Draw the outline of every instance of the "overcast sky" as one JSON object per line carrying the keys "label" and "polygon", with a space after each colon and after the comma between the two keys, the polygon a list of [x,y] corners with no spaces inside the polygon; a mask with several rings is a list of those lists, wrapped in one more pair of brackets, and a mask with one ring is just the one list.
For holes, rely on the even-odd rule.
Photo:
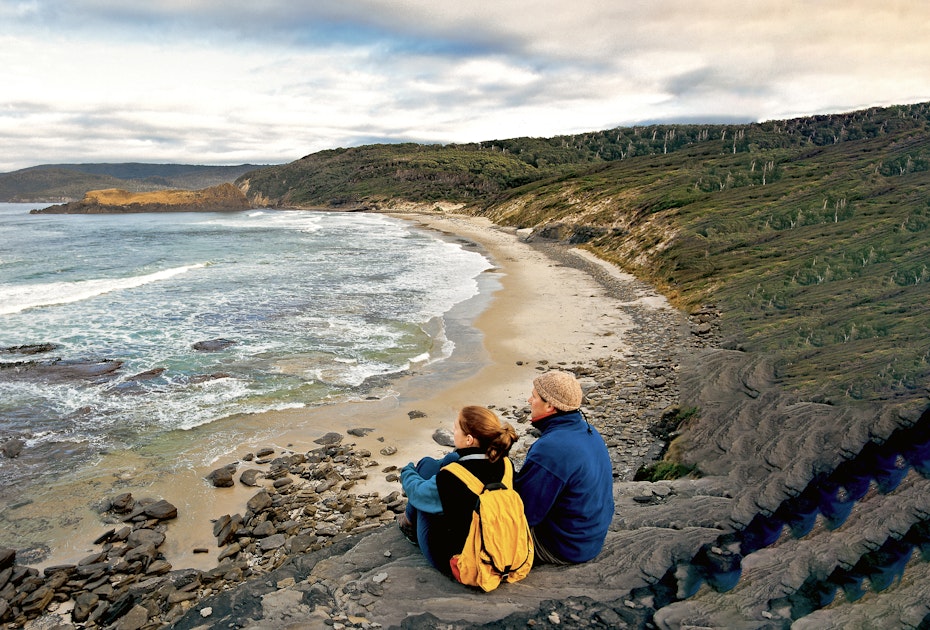
{"label": "overcast sky", "polygon": [[207,164],[284,163],[323,149],[379,142],[465,142],[524,136],[549,136],[653,122],[746,122],[850,111],[870,106],[930,101],[930,3],[923,0],[163,0],[0,0],[0,172],[46,163],[139,161]]}

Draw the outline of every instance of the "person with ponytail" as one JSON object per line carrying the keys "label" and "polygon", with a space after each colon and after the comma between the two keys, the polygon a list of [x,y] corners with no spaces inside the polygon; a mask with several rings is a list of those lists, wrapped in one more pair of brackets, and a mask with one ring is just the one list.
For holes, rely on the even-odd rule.
{"label": "person with ponytail", "polygon": [[417,464],[409,463],[401,471],[402,486],[408,498],[407,510],[398,517],[399,528],[411,542],[418,545],[428,561],[443,574],[453,577],[449,561],[453,555],[460,553],[467,537],[477,496],[455,475],[442,469],[446,464],[457,461],[485,484],[501,481],[504,475],[505,459],[518,436],[510,423],[502,422],[491,410],[480,406],[465,406],[454,421],[453,431],[455,450],[439,460],[429,457],[421,459]]}

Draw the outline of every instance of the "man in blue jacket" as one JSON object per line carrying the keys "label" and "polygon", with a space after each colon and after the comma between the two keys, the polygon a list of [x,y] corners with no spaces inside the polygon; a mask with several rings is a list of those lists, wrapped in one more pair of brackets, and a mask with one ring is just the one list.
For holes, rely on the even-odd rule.
{"label": "man in blue jacket", "polygon": [[553,369],[534,379],[532,392],[529,399],[533,424],[542,434],[530,448],[523,465],[515,479],[515,488],[521,496],[534,540],[536,562],[560,564],[582,563],[593,559],[601,550],[614,513],[612,467],[606,445],[599,432],[587,422],[580,411],[583,395],[580,385],[572,373]]}

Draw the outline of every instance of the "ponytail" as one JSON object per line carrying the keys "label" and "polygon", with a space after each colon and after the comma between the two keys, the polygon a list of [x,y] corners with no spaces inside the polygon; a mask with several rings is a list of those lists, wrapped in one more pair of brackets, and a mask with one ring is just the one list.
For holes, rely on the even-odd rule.
{"label": "ponytail", "polygon": [[466,406],[460,411],[459,420],[462,430],[476,439],[479,447],[483,449],[489,460],[494,463],[508,454],[511,448],[518,438],[515,430],[509,423],[503,422],[489,409],[479,406]]}

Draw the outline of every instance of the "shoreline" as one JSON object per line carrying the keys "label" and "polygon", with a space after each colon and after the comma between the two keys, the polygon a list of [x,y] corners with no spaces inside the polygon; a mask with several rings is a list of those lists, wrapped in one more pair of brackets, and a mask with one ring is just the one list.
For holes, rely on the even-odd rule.
{"label": "shoreline", "polygon": [[[494,265],[482,283],[482,293],[456,308],[449,319],[456,328],[454,356],[435,366],[426,366],[391,382],[379,399],[258,414],[236,420],[278,432],[268,443],[243,442],[205,466],[193,469],[188,480],[170,484],[177,496],[177,486],[199,489],[179,501],[179,522],[171,524],[163,552],[175,568],[207,569],[215,565],[216,548],[210,522],[225,514],[241,513],[256,490],[236,483],[234,488],[212,488],[202,479],[214,469],[267,445],[283,451],[302,453],[320,446],[313,441],[329,431],[346,435],[343,444],[351,443],[372,453],[368,477],[359,480],[351,492],[387,494],[401,489],[399,481],[391,480],[390,470],[427,455],[440,456],[449,450],[432,439],[436,431],[449,430],[460,408],[467,404],[489,405],[524,436],[526,430],[518,422],[540,365],[588,363],[609,357],[625,360],[636,354],[622,334],[634,325],[620,307],[623,301],[609,295],[581,261],[572,267],[558,262],[537,246],[523,241],[515,231],[502,229],[486,220],[463,215],[398,212],[386,213],[452,239],[477,244]],[[671,308],[661,295],[651,294],[651,308]],[[352,428],[373,428],[369,434],[357,437],[345,434]],[[588,263],[615,274],[616,268],[588,257]],[[192,548],[207,547],[212,553],[194,555]],[[381,454],[385,447],[397,449],[392,455]],[[525,438],[518,443],[516,451],[527,448]],[[623,280],[638,282],[631,275]]]}
{"label": "shoreline", "polygon": [[[331,431],[343,434],[351,428],[373,428],[369,435],[346,439],[369,451],[379,466],[358,484],[358,492],[379,492],[382,496],[401,488],[381,470],[447,451],[431,438],[436,430],[449,430],[459,408],[467,404],[492,406],[521,433],[518,421],[540,362],[572,364],[589,362],[608,357],[629,358],[637,353],[623,337],[633,324],[620,307],[623,302],[607,294],[602,284],[581,268],[586,263],[630,282],[634,279],[584,253],[576,266],[567,266],[521,238],[517,231],[500,228],[487,220],[464,215],[400,212],[388,214],[453,240],[477,244],[496,266],[482,277],[480,294],[455,308],[447,325],[455,327],[455,355],[436,366],[421,367],[389,383],[378,399],[236,416],[164,438],[188,442],[181,455],[188,462],[153,469],[151,455],[127,452],[112,455],[101,469],[123,471],[116,477],[95,478],[92,469],[75,482],[94,486],[100,502],[123,491],[170,501],[178,507],[179,518],[170,525],[168,538],[161,550],[175,568],[210,569],[215,563],[215,543],[210,522],[225,514],[240,512],[256,489],[236,483],[233,488],[214,488],[204,479],[213,469],[239,460],[246,454],[268,446],[282,451],[305,452],[319,446],[312,441]],[[31,564],[39,568],[78,561],[94,550],[91,543],[107,526],[89,506],[67,505],[70,511],[81,514],[80,521],[60,530],[47,557]],[[213,434],[241,436],[241,440],[218,445]],[[653,308],[672,308],[655,294],[648,298]],[[387,445],[396,448],[396,454],[385,456],[379,451]],[[67,485],[50,491],[68,496]],[[211,553],[193,553],[206,547]]]}
{"label": "shoreline", "polygon": [[[136,469],[131,478],[114,481],[112,489],[101,489],[99,499],[110,498],[124,489],[136,495],[166,499],[178,507],[179,517],[168,526],[166,542],[160,550],[175,569],[189,568],[206,570],[216,565],[217,550],[211,522],[225,514],[240,513],[257,489],[237,483],[231,488],[213,488],[204,478],[213,470],[266,446],[289,452],[306,452],[319,446],[313,441],[328,432],[344,433],[351,428],[374,428],[369,434],[344,440],[370,451],[376,464],[351,492],[386,495],[401,488],[386,471],[427,455],[438,455],[448,450],[431,439],[436,430],[449,430],[459,408],[469,403],[490,406],[525,435],[519,423],[532,380],[546,364],[584,364],[607,358],[636,361],[637,350],[624,337],[635,325],[622,307],[638,301],[647,308],[672,309],[662,297],[644,290],[627,300],[609,294],[591,272],[593,268],[624,281],[637,281],[587,254],[566,253],[577,258],[566,265],[520,237],[516,230],[502,229],[486,220],[463,215],[399,212],[389,214],[450,238],[477,244],[496,266],[482,282],[482,291],[472,304],[464,304],[449,320],[457,329],[456,349],[449,365],[425,366],[389,384],[379,399],[234,417],[221,422],[238,427],[244,441],[225,445],[225,454],[208,456],[211,425],[185,432],[192,445],[185,455],[194,463],[188,468],[165,471]],[[94,551],[92,542],[106,527],[94,513],[86,525],[72,530],[44,561],[33,565],[41,567],[76,561]],[[146,462],[126,461],[127,471]],[[386,446],[397,448],[393,455],[380,454]],[[263,432],[269,439],[256,444]],[[522,439],[516,452],[527,447]],[[205,548],[210,553],[194,553]]]}
{"label": "shoreline", "polygon": [[[172,432],[159,440],[185,443],[168,449],[158,443],[133,451],[111,453],[98,465],[53,485],[43,493],[45,500],[23,510],[31,518],[45,519],[52,533],[49,554],[28,564],[39,568],[77,562],[94,551],[92,543],[108,526],[87,501],[101,502],[121,492],[167,500],[178,507],[179,517],[168,526],[168,537],[161,550],[174,568],[210,569],[216,564],[211,522],[225,514],[240,512],[256,489],[236,483],[232,488],[215,488],[204,478],[213,470],[267,446],[281,451],[304,452],[318,447],[314,440],[329,432],[345,433],[352,428],[374,428],[368,435],[346,439],[371,452],[379,467],[358,483],[357,492],[375,492],[385,495],[400,489],[400,484],[379,471],[430,455],[441,455],[449,449],[431,439],[436,430],[449,430],[458,410],[466,404],[492,406],[515,427],[540,362],[574,364],[613,356],[623,358],[633,353],[622,334],[633,325],[589,272],[557,262],[513,231],[500,228],[486,220],[463,215],[398,212],[388,214],[454,241],[478,246],[495,266],[479,277],[480,294],[456,306],[447,316],[447,333],[457,343],[452,357],[391,380],[377,392],[378,399],[233,416],[191,430]],[[179,450],[180,461],[157,465],[158,450]],[[78,484],[93,488],[93,498],[84,491],[73,491]],[[68,512],[63,524],[54,522],[57,512]],[[386,456],[379,453],[387,445],[397,452]],[[211,553],[193,553],[206,547]]]}

